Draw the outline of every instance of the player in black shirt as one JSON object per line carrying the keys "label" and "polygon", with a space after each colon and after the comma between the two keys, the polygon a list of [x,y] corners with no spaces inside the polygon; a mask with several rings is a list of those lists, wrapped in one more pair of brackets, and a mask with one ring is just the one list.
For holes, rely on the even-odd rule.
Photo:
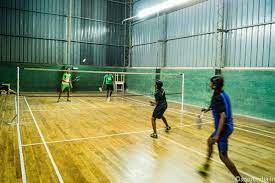
{"label": "player in black shirt", "polygon": [[154,131],[150,136],[153,138],[158,138],[157,132],[156,129],[156,119],[162,119],[164,123],[166,126],[166,132],[168,132],[171,128],[168,124],[166,119],[163,115],[167,108],[167,105],[165,93],[164,89],[162,88],[163,84],[162,81],[158,80],[157,80],[155,84],[156,91],[154,97],[155,95],[155,102],[151,101],[150,100],[150,104],[153,106],[156,106],[153,112],[152,119],[152,123],[153,131]]}

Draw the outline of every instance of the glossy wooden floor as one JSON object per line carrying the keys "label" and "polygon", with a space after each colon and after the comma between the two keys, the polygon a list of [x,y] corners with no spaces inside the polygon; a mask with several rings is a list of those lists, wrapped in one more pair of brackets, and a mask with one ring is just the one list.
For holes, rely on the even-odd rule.
{"label": "glossy wooden floor", "polygon": [[[147,105],[149,98],[141,97],[115,97],[111,103],[106,102],[104,97],[73,97],[71,102],[56,102],[57,98],[53,97],[20,97],[20,127],[27,182],[59,182],[56,171],[60,173],[61,179],[65,182],[123,182],[127,183],[134,182],[141,183],[167,182],[171,183],[184,182],[228,183],[235,182],[233,177],[218,158],[216,146],[209,178],[205,178],[196,173],[196,167],[204,161],[206,150],[206,140],[213,129],[213,123],[210,116],[205,117],[203,129],[198,130],[196,124],[196,113],[200,110],[189,107],[184,114],[180,113],[178,104],[170,104],[166,116],[173,129],[168,134],[163,131],[164,124],[159,120],[157,124],[159,129],[159,139],[150,139],[151,127],[150,119],[153,107]],[[275,126],[259,121],[251,120],[244,118],[236,118],[235,123],[235,131],[230,140],[229,155],[245,178],[258,177],[275,177]],[[0,182],[22,182],[16,126],[6,124],[15,114],[15,98],[11,95],[6,98],[0,97],[0,103],[2,107],[0,129]],[[42,135],[45,140],[46,144],[43,144]],[[53,168],[55,162],[57,170]],[[45,145],[50,151],[46,151]],[[51,162],[49,155],[53,158]],[[39,135],[38,129],[42,132]]]}

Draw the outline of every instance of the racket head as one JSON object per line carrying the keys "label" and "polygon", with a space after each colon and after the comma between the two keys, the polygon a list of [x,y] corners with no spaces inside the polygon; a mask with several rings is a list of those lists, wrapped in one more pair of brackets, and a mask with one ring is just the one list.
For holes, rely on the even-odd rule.
{"label": "racket head", "polygon": [[203,123],[202,119],[204,114],[204,112],[200,112],[202,113],[199,115],[198,114],[197,121],[197,125],[198,129],[201,129],[202,127],[202,121]]}
{"label": "racket head", "polygon": [[78,82],[80,80],[80,76],[76,76],[73,80],[73,82]]}

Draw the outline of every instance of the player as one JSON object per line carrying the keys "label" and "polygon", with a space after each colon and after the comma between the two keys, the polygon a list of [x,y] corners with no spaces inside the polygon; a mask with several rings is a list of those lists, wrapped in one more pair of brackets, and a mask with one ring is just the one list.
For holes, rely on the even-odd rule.
{"label": "player", "polygon": [[151,118],[153,130],[154,131],[150,136],[153,138],[158,138],[157,132],[156,129],[156,119],[162,119],[164,123],[166,126],[166,132],[168,132],[171,128],[168,124],[166,119],[163,115],[167,108],[167,103],[164,89],[162,88],[163,84],[162,81],[158,80],[157,80],[155,84],[156,91],[154,97],[155,95],[155,102],[151,101],[150,100],[150,104],[153,106],[156,106],[153,112],[152,119]]}
{"label": "player", "polygon": [[111,73],[107,73],[104,77],[102,85],[102,90],[104,86],[105,83],[106,85],[107,93],[106,98],[107,96],[107,101],[110,102],[113,90],[113,79],[114,77]]}
{"label": "player", "polygon": [[[3,90],[7,93],[9,92],[9,89],[7,85],[4,85],[4,82],[0,81],[0,91]],[[1,91],[0,93],[1,95]]]}
{"label": "player", "polygon": [[68,67],[62,77],[61,88],[60,87],[59,97],[57,102],[61,101],[60,100],[61,94],[65,91],[67,91],[67,101],[70,102],[70,90],[72,86],[71,77],[70,68]]}
{"label": "player", "polygon": [[215,76],[210,79],[210,89],[214,90],[212,98],[210,107],[201,111],[205,113],[211,110],[214,118],[214,122],[215,130],[208,139],[207,144],[208,142],[208,153],[206,161],[204,165],[199,168],[199,172],[204,175],[207,175],[210,166],[210,162],[213,150],[213,146],[216,142],[218,145],[219,155],[221,160],[235,177],[238,183],[242,183],[244,182],[234,164],[228,157],[228,140],[230,136],[233,132],[233,126],[234,128],[233,121],[231,107],[230,99],[227,93],[223,91],[224,80],[222,76]]}

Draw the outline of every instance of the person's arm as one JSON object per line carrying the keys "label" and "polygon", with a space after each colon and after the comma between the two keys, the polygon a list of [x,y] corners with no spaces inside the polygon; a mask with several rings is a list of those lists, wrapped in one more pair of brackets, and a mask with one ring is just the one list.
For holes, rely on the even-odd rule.
{"label": "person's arm", "polygon": [[115,83],[114,76],[112,74],[112,80],[113,84],[112,82],[113,86]]}
{"label": "person's arm", "polygon": [[60,82],[66,82],[64,79],[64,73],[62,76],[62,81]]}
{"label": "person's arm", "polygon": [[206,109],[207,108],[202,108],[201,111],[205,113],[210,112],[208,111],[212,110],[211,105]]}
{"label": "person's arm", "polygon": [[105,82],[105,76],[104,76],[102,84],[102,87],[101,88],[103,89]]}
{"label": "person's arm", "polygon": [[69,81],[71,89],[72,88],[73,88],[71,77],[70,75]]}
{"label": "person's arm", "polygon": [[154,106],[159,104],[159,95],[157,94],[155,94],[155,101],[150,101],[151,106]]}
{"label": "person's arm", "polygon": [[159,102],[157,101],[150,101],[150,104],[153,106],[158,105]]}
{"label": "person's arm", "polygon": [[220,118],[218,128],[216,135],[212,138],[214,143],[218,141],[220,137],[220,135],[224,128],[225,121],[226,115],[225,117],[225,112],[223,112],[219,114],[220,116]]}

